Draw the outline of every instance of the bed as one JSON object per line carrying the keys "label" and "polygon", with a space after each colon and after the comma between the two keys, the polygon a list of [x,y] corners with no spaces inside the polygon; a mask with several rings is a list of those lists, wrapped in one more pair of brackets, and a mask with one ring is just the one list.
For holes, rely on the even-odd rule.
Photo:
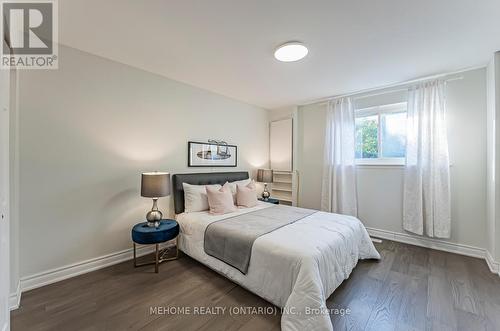
{"label": "bed", "polygon": [[[258,237],[253,243],[248,268],[245,272],[205,252],[205,233],[209,227],[222,221],[255,214],[264,215],[278,206],[261,201],[256,207],[240,209],[235,212],[223,215],[211,215],[207,211],[184,213],[183,183],[198,185],[221,184],[250,178],[247,172],[226,172],[222,173],[173,174],[173,190],[176,218],[180,226],[179,247],[184,253],[280,308],[282,313],[281,324],[282,330],[332,330],[332,326],[326,300],[343,281],[348,278],[359,259],[379,259],[380,257],[362,223],[355,217],[310,210],[305,216]],[[285,211],[294,212],[296,207],[281,207],[279,208],[293,208]],[[296,211],[306,211],[304,208]]]}

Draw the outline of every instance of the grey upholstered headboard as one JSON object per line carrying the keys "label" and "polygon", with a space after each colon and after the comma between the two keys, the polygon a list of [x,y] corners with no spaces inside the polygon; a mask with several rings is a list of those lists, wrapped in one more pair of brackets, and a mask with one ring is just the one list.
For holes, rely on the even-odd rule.
{"label": "grey upholstered headboard", "polygon": [[214,172],[212,173],[198,173],[176,174],[172,175],[174,201],[175,213],[178,214],[184,212],[184,192],[182,183],[186,183],[196,185],[203,185],[218,184],[223,185],[227,181],[231,182],[250,178],[248,172]]}

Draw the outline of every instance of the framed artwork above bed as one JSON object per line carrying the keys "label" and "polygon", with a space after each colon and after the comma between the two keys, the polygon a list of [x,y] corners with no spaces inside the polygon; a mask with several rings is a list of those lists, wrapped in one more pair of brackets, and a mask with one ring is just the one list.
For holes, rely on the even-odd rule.
{"label": "framed artwork above bed", "polygon": [[209,143],[188,141],[188,167],[237,167],[237,146],[233,145],[228,145],[227,143],[220,141],[215,141],[209,140]]}

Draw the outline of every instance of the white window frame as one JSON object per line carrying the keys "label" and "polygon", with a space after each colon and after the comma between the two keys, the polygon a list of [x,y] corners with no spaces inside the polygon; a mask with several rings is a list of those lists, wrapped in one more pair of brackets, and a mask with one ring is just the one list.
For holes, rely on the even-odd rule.
{"label": "white window frame", "polygon": [[[355,118],[371,116],[377,115],[378,119],[378,147],[379,149],[378,154],[381,155],[382,151],[380,123],[381,116],[382,114],[395,113],[407,112],[407,102],[402,102],[398,103],[388,104],[383,105],[365,108],[357,109],[355,111]],[[373,165],[392,166],[405,166],[405,158],[384,158],[378,157],[376,158],[356,158],[356,165],[367,166]]]}

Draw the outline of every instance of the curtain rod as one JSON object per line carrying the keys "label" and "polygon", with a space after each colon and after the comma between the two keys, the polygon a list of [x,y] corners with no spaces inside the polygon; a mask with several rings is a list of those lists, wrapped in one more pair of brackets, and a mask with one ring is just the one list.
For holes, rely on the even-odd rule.
{"label": "curtain rod", "polygon": [[[357,91],[324,98],[299,105],[300,106],[304,106],[316,104],[322,104],[334,99],[359,95],[356,99],[398,92],[403,91],[407,91],[407,86],[416,83],[450,76],[457,75],[464,72],[478,69],[485,68],[485,66],[479,66],[477,67],[473,67],[453,72],[431,76],[421,78],[398,83],[372,88]],[[463,79],[463,76],[457,76],[444,80],[447,82],[449,82]],[[375,92],[371,94],[364,94],[371,92]],[[385,90],[388,89],[387,91],[379,91],[381,90]],[[392,88],[398,88],[396,89],[390,89]]]}
{"label": "curtain rod", "polygon": [[[399,92],[408,91],[408,86],[404,87],[406,88],[401,88],[385,91],[377,92],[379,93],[364,94],[358,97],[353,98],[356,100],[385,94]],[[457,76],[445,80],[445,82],[449,82],[454,81],[461,80],[465,77],[461,76]],[[406,84],[409,85],[410,85],[410,83]]]}

